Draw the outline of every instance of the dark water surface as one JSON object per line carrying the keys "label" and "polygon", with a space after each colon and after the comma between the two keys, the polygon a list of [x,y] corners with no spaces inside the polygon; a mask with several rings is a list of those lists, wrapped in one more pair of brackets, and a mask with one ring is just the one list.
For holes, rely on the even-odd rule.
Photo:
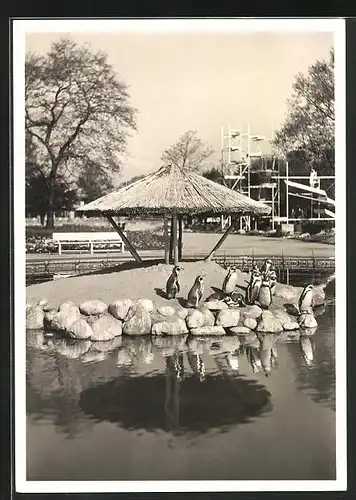
{"label": "dark water surface", "polygon": [[[39,331],[27,331],[27,480],[159,480],[270,479],[279,480],[335,479],[335,418],[334,305],[331,300],[317,318],[319,327],[312,336],[266,334],[258,340],[255,334],[212,339],[179,337],[143,338],[118,338],[110,343],[92,343],[84,341],[70,341],[48,337]],[[271,375],[266,378],[264,369],[271,360]]]}

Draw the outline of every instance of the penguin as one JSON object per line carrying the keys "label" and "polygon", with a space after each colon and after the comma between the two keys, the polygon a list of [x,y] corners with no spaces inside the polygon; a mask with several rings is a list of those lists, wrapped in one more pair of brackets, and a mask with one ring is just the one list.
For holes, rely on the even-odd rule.
{"label": "penguin", "polygon": [[179,275],[182,269],[180,266],[174,266],[171,274],[168,279],[166,283],[166,291],[167,299],[171,299],[176,297],[177,292],[180,293]]}
{"label": "penguin", "polygon": [[269,276],[269,280],[271,292],[272,296],[275,295],[275,291],[277,279],[277,276],[275,270],[272,269],[270,272]]}
{"label": "penguin", "polygon": [[310,284],[306,286],[302,292],[298,302],[299,312],[302,313],[306,313],[304,312],[310,313],[312,312],[314,304],[313,292],[313,288],[314,288],[312,284]]}
{"label": "penguin", "polygon": [[232,266],[233,267],[229,267],[228,272],[224,280],[222,287],[222,291],[226,294],[231,294],[235,289],[237,281],[238,275],[238,271],[236,267]]}
{"label": "penguin", "polygon": [[226,296],[222,301],[227,304],[229,308],[235,308],[242,307],[246,305],[244,301],[243,300],[243,296],[242,298],[241,294],[234,293],[230,296]]}
{"label": "penguin", "polygon": [[188,294],[188,299],[187,303],[192,305],[193,307],[197,308],[198,304],[201,299],[203,295],[204,289],[204,279],[202,275],[198,275],[200,276],[197,276],[193,285]]}
{"label": "penguin", "polygon": [[246,289],[246,302],[249,304],[254,304],[254,303],[258,298],[259,293],[262,283],[262,277],[260,273],[254,272],[251,277],[250,281]]}
{"label": "penguin", "polygon": [[268,278],[269,274],[270,270],[271,272],[272,263],[271,259],[266,259],[261,269],[261,273],[262,273],[264,279]]}
{"label": "penguin", "polygon": [[272,296],[269,281],[263,280],[260,288],[258,296],[258,300],[260,304],[260,306],[264,309],[268,309],[272,302]]}

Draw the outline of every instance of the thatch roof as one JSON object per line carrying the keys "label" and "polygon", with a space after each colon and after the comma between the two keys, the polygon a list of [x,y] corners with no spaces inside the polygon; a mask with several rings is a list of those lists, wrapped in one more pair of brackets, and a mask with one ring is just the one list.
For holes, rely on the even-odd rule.
{"label": "thatch roof", "polygon": [[267,214],[271,211],[270,207],[188,170],[169,165],[160,169],[129,185],[80,207],[76,212],[88,215],[125,215],[132,216],[137,215],[190,214],[243,214],[248,215]]}

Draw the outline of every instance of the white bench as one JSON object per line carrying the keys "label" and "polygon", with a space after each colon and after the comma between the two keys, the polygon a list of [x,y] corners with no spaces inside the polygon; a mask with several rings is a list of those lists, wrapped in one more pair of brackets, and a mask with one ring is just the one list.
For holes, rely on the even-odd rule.
{"label": "white bench", "polygon": [[54,232],[52,236],[53,241],[57,241],[59,246],[58,250],[59,256],[65,251],[73,251],[71,250],[64,250],[62,245],[87,245],[90,253],[108,251],[105,249],[96,248],[94,247],[100,244],[114,244],[119,245],[120,252],[124,252],[124,244],[120,236],[115,232],[74,232],[68,233]]}

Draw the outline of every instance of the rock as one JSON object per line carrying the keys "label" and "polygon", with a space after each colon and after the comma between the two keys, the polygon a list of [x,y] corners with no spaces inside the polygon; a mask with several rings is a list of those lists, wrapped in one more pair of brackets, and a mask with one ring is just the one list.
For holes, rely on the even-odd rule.
{"label": "rock", "polygon": [[123,333],[129,335],[147,335],[151,333],[152,320],[149,311],[140,303],[139,303],[132,306],[129,311],[124,323],[123,328]]}
{"label": "rock", "polygon": [[107,306],[103,301],[99,300],[90,300],[80,304],[79,307],[80,312],[85,315],[98,315],[103,313],[107,310]]}
{"label": "rock", "polygon": [[299,316],[299,326],[302,328],[314,328],[318,326],[317,320],[315,318],[313,314],[309,313],[304,313]]}
{"label": "rock", "polygon": [[214,326],[215,322],[215,318],[212,312],[208,309],[204,307],[203,306],[200,310],[203,315],[204,319],[204,325],[202,326]]}
{"label": "rock", "polygon": [[47,301],[42,307],[44,312],[48,312],[53,310],[57,312],[58,312],[58,308],[54,308],[52,304],[51,306],[51,303]]}
{"label": "rock", "polygon": [[44,327],[49,326],[50,326],[53,319],[56,314],[57,314],[58,310],[56,309],[52,309],[50,310],[45,312],[44,315]]}
{"label": "rock", "polygon": [[91,340],[96,341],[106,341],[114,339],[114,337],[122,335],[122,322],[111,315],[107,314],[102,316],[94,322],[91,326],[93,332],[91,336]]}
{"label": "rock", "polygon": [[256,331],[264,333],[264,332],[269,333],[278,333],[283,331],[283,328],[281,324],[276,318],[271,311],[263,311],[260,319],[257,325]]}
{"label": "rock", "polygon": [[280,309],[276,309],[272,311],[271,311],[276,319],[280,322],[283,327],[285,323],[290,323],[292,320],[288,313]]}
{"label": "rock", "polygon": [[93,334],[93,331],[91,327],[84,319],[78,319],[72,324],[68,330],[74,337],[74,338],[81,339],[86,339],[90,338]]}
{"label": "rock", "polygon": [[180,335],[188,333],[187,325],[183,319],[179,318],[173,322],[158,322],[153,325],[151,331],[151,335]]}
{"label": "rock", "polygon": [[[244,335],[250,333],[251,333],[251,329],[246,326],[237,326],[229,328],[229,333],[236,335]],[[257,322],[256,323],[257,325]]]}
{"label": "rock", "polygon": [[286,322],[282,325],[284,330],[289,331],[298,330],[299,328],[299,323],[293,320],[288,320],[290,321]]}
{"label": "rock", "polygon": [[39,329],[43,328],[44,324],[44,319],[45,315],[43,310],[41,306],[37,305],[33,305],[35,306],[30,306],[26,311],[26,329]]}
{"label": "rock", "polygon": [[165,317],[172,316],[175,314],[175,310],[173,307],[169,306],[161,306],[163,307],[159,307],[157,310],[159,314]]}
{"label": "rock", "polygon": [[61,311],[67,309],[69,307],[73,307],[73,306],[77,307],[76,306],[72,301],[66,301],[62,303],[59,307],[59,311]]}
{"label": "rock", "polygon": [[204,303],[204,307],[210,310],[216,311],[229,308],[228,307],[228,306],[225,302],[218,300],[210,300]]}
{"label": "rock", "polygon": [[276,283],[275,294],[276,297],[279,297],[284,300],[288,302],[296,302],[299,298],[300,295],[302,291],[302,288],[278,283]]}
{"label": "rock", "polygon": [[190,334],[195,335],[201,336],[208,335],[226,335],[226,333],[223,327],[219,325],[215,326],[206,326],[198,327],[190,329]]}
{"label": "rock", "polygon": [[80,318],[80,312],[78,307],[68,305],[57,312],[54,316],[51,322],[50,327],[55,330],[62,331],[69,331],[72,324]]}
{"label": "rock", "polygon": [[205,324],[205,317],[202,311],[198,309],[191,309],[193,310],[189,310],[188,315],[186,319],[186,324],[189,329],[203,327]]}
{"label": "rock", "polygon": [[143,306],[148,312],[152,312],[154,308],[153,302],[149,299],[141,298],[136,301],[136,304]]}
{"label": "rock", "polygon": [[49,306],[49,302],[48,299],[44,298],[43,298],[38,301],[38,305],[42,307],[43,311],[45,306],[46,307],[47,303]]}
{"label": "rock", "polygon": [[38,305],[38,300],[33,298],[27,297],[26,300],[26,311],[29,308],[34,306],[38,306],[39,304]]}
{"label": "rock", "polygon": [[315,334],[317,330],[317,327],[313,327],[315,328],[304,328],[301,330],[300,331],[300,336],[311,336]]}
{"label": "rock", "polygon": [[238,309],[224,309],[218,312],[215,324],[218,326],[227,327],[234,327],[238,325],[240,317],[240,313]]}
{"label": "rock", "polygon": [[257,320],[253,318],[249,317],[245,317],[243,321],[243,326],[244,326],[250,329],[250,330],[254,330],[257,326]]}
{"label": "rock", "polygon": [[250,318],[256,319],[260,317],[262,313],[262,309],[257,305],[252,305],[248,306],[241,311],[241,315],[245,318],[249,317]]}
{"label": "rock", "polygon": [[93,315],[87,316],[83,315],[81,319],[84,319],[90,326],[96,321],[100,318],[100,315]]}
{"label": "rock", "polygon": [[188,309],[184,308],[181,308],[177,310],[176,313],[181,319],[186,319],[186,318],[188,314]]}
{"label": "rock", "polygon": [[117,300],[110,304],[108,308],[108,312],[113,315],[116,319],[123,320],[124,320],[127,315],[129,310],[133,303],[130,299],[119,299],[121,300]]}
{"label": "rock", "polygon": [[315,286],[313,292],[314,305],[317,306],[321,305],[325,303],[326,292],[325,289],[326,288],[325,285],[318,285],[320,286]]}

